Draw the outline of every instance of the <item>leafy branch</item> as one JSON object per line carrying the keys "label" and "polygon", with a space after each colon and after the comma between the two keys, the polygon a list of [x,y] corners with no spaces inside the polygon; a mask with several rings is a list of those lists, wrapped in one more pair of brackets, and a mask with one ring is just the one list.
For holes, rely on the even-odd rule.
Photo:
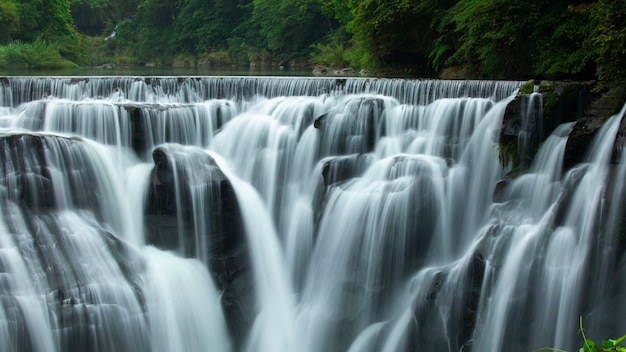
{"label": "leafy branch", "polygon": [[[603,340],[601,344],[599,344],[587,338],[585,334],[585,329],[583,328],[582,315],[579,319],[579,332],[583,338],[583,342],[582,347],[579,348],[579,352],[626,352],[626,347],[621,345],[626,338],[626,334],[616,339]],[[544,351],[567,352],[567,351],[559,349],[553,348],[541,348],[533,351],[533,352]]]}

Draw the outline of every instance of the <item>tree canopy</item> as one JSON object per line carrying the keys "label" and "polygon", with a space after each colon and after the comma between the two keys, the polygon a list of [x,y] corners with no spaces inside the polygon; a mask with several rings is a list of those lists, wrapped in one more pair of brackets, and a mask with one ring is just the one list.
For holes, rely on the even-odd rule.
{"label": "tree canopy", "polygon": [[0,44],[3,44],[9,41],[15,32],[16,33],[19,29],[19,15],[18,8],[16,4],[13,0],[0,0]]}
{"label": "tree canopy", "polygon": [[[182,56],[198,61],[200,56],[220,53],[227,64],[245,64],[256,62],[278,64],[313,61],[321,64],[377,70],[393,69],[397,72],[416,75],[435,75],[448,69],[459,68],[478,78],[576,78],[626,81],[626,0],[528,0],[521,2],[513,0],[241,0],[0,0],[0,44],[40,42],[55,43],[64,57],[79,60],[76,49],[81,37],[101,38],[99,49],[103,58],[125,58],[127,63],[153,63],[170,64]],[[115,30],[116,36],[104,41]]]}

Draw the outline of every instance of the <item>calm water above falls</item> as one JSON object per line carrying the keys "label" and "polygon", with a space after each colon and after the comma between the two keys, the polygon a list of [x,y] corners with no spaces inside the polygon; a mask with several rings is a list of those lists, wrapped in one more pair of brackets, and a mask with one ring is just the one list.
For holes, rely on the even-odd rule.
{"label": "calm water above falls", "polygon": [[513,98],[520,82],[260,77],[11,77],[0,80],[0,347],[7,351],[304,351],[529,351],[546,346],[574,350],[580,343],[578,316],[595,340],[626,333],[623,278],[626,272],[620,234],[626,164],[611,154],[624,111],[605,122],[583,163],[564,171],[561,166],[571,124],[559,126],[544,143],[527,173],[510,180],[494,201],[494,189],[509,170],[500,164],[496,142],[507,103]]}

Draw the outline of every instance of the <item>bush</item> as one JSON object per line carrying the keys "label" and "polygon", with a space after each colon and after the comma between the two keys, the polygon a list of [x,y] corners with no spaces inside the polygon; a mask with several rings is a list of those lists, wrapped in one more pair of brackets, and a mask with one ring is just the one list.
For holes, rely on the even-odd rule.
{"label": "bush", "polygon": [[26,43],[14,42],[0,48],[0,66],[5,67],[45,68],[63,68],[76,67],[76,64],[64,58],[63,58],[57,45],[48,43],[40,38],[31,43]]}
{"label": "bush", "polygon": [[[587,338],[584,331],[582,323],[582,317],[580,317],[579,324],[579,332],[583,338],[583,343],[578,352],[626,352],[626,347],[621,346],[622,342],[626,339],[626,334],[616,339],[611,339],[605,340],[600,344],[597,343]],[[566,351],[554,348],[542,348],[534,351],[547,351],[566,352]]]}

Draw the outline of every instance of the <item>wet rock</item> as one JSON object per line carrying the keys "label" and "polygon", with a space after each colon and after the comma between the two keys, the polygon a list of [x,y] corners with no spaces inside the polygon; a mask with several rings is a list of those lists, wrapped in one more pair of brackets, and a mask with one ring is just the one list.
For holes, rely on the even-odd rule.
{"label": "wet rock", "polygon": [[331,157],[324,160],[321,171],[320,180],[314,194],[313,205],[315,229],[315,233],[317,233],[317,228],[325,206],[326,200],[326,195],[329,187],[337,186],[363,173],[369,164],[369,159],[368,155],[354,154],[349,156]]}
{"label": "wet rock", "polygon": [[[482,286],[485,279],[486,259],[478,252],[474,252],[463,264],[461,275],[453,274],[450,270],[456,270],[460,268],[450,268],[444,269],[432,275],[429,288],[416,294],[413,303],[413,320],[410,328],[409,345],[407,350],[421,349],[428,350],[441,350],[443,346],[450,347],[450,350],[458,351],[471,349],[472,337],[475,327]],[[443,306],[448,306],[448,313],[443,316],[439,308]]]}
{"label": "wet rock", "polygon": [[510,181],[508,179],[505,179],[498,181],[495,186],[492,198],[493,202],[499,203],[505,200],[503,196],[507,187],[508,186]]}
{"label": "wet rock", "polygon": [[[50,182],[50,176],[46,169],[46,162],[44,152],[44,146],[43,137],[29,134],[14,134],[0,137],[0,171],[1,183],[6,186],[10,192],[10,199],[15,202],[32,206],[38,206],[36,197],[38,192],[47,190]],[[54,199],[46,199],[41,201],[41,206],[45,207],[53,203]]]}
{"label": "wet rock", "polygon": [[232,185],[210,156],[197,148],[169,145],[159,147],[153,151],[154,166],[146,211],[147,242],[160,248],[178,251],[181,255],[200,259],[207,265],[219,289],[223,291],[221,302],[234,341],[242,342],[253,321],[255,312],[253,279],[250,270],[250,260],[239,205]]}
{"label": "wet rock", "polygon": [[[45,315],[51,317],[59,348],[64,351],[75,352],[101,348],[106,342],[111,350],[127,350],[123,337],[132,334],[137,341],[144,339],[140,346],[150,346],[147,333],[141,334],[141,327],[146,326],[144,321],[145,303],[142,278],[146,269],[146,264],[142,255],[112,234],[92,223],[93,227],[83,234],[80,227],[68,229],[67,223],[56,209],[20,210],[14,207],[3,208],[4,224],[10,229],[8,233],[32,278],[20,277],[12,258],[0,252],[0,262],[8,265],[0,265],[0,308],[4,313],[3,318],[10,328],[15,341],[3,341],[4,346],[14,346],[11,350],[26,351],[37,349],[32,342],[32,319],[38,319],[31,314],[37,310],[23,309],[25,304],[43,308]],[[84,243],[96,244],[91,249],[97,254],[93,261],[85,262],[86,253],[82,252]],[[25,295],[23,289],[30,286],[33,292]],[[31,284],[18,283],[22,280],[33,280]],[[109,275],[119,271],[123,276]],[[138,305],[125,304],[135,300]],[[88,221],[90,215],[83,213]]]}
{"label": "wet rock", "polygon": [[100,202],[96,192],[89,192],[85,190],[95,189],[96,178],[92,167],[85,159],[85,153],[80,140],[63,137],[21,133],[0,136],[0,183],[8,192],[9,200],[32,209],[43,209],[57,206],[52,173],[63,175],[64,184],[56,186],[65,187],[66,195],[74,207],[89,209],[98,215],[100,211]]}
{"label": "wet rock", "polygon": [[322,150],[321,155],[346,155],[356,153],[367,153],[373,150],[377,142],[385,133],[385,128],[383,116],[384,108],[384,100],[372,97],[365,97],[361,98],[355,98],[348,101],[342,111],[334,111],[316,118],[313,125],[320,130],[321,138],[323,141],[319,146],[330,146],[328,150]]}
{"label": "wet rock", "polygon": [[145,122],[142,116],[141,109],[138,107],[130,106],[126,106],[125,108],[128,114],[131,127],[131,147],[135,152],[138,156],[143,156],[147,153],[146,149],[148,146],[146,140],[146,129]]}
{"label": "wet rock", "polygon": [[540,145],[552,132],[560,124],[581,119],[591,100],[590,87],[592,83],[582,82],[561,82],[545,81],[537,82],[529,81],[520,87],[520,93],[507,105],[502,124],[499,137],[499,156],[502,164],[510,164],[514,168],[527,168],[531,164]]}
{"label": "wet rock", "polygon": [[577,121],[569,135],[566,146],[563,163],[563,170],[566,171],[583,161],[586,154],[594,138],[599,130],[602,126],[602,122],[596,119],[584,118]]}
{"label": "wet rock", "polygon": [[[612,160],[613,163],[616,164],[620,163],[620,158],[623,154],[623,153],[626,148],[626,119],[624,115],[619,118],[621,119],[618,131],[614,145]],[[621,109],[620,107],[620,114],[625,104],[626,106],[626,102],[624,102]]]}

